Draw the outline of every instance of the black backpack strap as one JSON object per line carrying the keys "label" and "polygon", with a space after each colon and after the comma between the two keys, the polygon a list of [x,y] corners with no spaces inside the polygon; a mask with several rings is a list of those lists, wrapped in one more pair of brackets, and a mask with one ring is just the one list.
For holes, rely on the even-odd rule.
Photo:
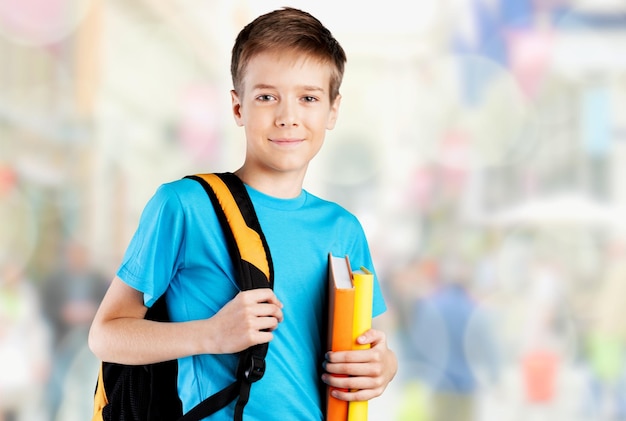
{"label": "black backpack strap", "polygon": [[[229,252],[231,256],[241,290],[260,288],[273,288],[274,275],[270,251],[244,184],[237,176],[231,173],[196,174],[186,177],[197,181],[202,185],[212,202],[226,238]],[[268,343],[253,346],[239,353],[239,362],[235,382],[198,404],[178,421],[198,420],[208,416],[223,408],[238,397],[235,409],[235,421],[242,421],[243,410],[248,401],[252,384],[262,378],[265,370],[265,358],[268,348]]]}

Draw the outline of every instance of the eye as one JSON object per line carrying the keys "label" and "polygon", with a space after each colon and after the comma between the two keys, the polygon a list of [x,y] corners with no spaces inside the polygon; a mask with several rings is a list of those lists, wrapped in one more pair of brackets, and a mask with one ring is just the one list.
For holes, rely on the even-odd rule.
{"label": "eye", "polygon": [[305,96],[304,98],[303,96],[303,101],[309,103],[317,102],[318,100],[319,99],[313,96]]}
{"label": "eye", "polygon": [[268,94],[263,94],[256,97],[257,100],[263,102],[268,102],[273,100],[276,98],[272,95]]}

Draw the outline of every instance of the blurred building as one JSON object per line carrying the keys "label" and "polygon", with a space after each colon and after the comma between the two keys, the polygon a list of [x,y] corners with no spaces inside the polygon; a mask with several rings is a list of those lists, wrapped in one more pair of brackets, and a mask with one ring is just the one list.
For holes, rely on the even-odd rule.
{"label": "blurred building", "polygon": [[[321,19],[342,43],[348,55],[340,119],[310,171],[305,187],[352,210],[363,222],[396,325],[411,322],[400,317],[403,296],[393,278],[402,272],[402,288],[412,291],[409,267],[435,261],[450,247],[462,251],[482,269],[474,292],[503,314],[501,325],[514,330],[522,315],[533,311],[515,298],[528,291],[528,268],[537,256],[553,258],[564,265],[567,334],[571,341],[565,363],[575,366],[590,318],[589,314],[606,265],[604,244],[625,234],[618,217],[626,205],[626,188],[619,181],[626,176],[626,117],[620,112],[626,102],[626,56],[619,53],[626,45],[626,4],[620,0],[473,0],[423,1],[415,5],[398,0],[354,6],[353,2],[148,0],[24,0],[0,3],[0,215],[7,223],[0,225],[0,259],[16,255],[35,285],[42,287],[58,265],[65,244],[78,243],[86,249],[91,267],[110,279],[135,228],[142,208],[159,184],[194,172],[233,170],[243,161],[244,141],[230,114],[230,50],[239,29],[258,14],[286,5],[305,8]],[[609,216],[575,218],[567,207],[556,210],[571,222],[535,216],[505,224],[496,223],[501,212],[521,209],[529,202],[548,202],[561,193],[572,194]],[[516,361],[515,339],[504,335],[510,361]]]}

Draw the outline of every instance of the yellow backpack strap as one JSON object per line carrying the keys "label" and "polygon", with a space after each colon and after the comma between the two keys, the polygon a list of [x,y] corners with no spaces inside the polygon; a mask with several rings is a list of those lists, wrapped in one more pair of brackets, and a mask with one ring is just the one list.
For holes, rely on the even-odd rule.
{"label": "yellow backpack strap", "polygon": [[202,185],[213,203],[216,213],[225,233],[231,232],[232,236],[226,235],[229,249],[232,254],[236,270],[240,276],[239,283],[242,290],[273,287],[273,271],[270,252],[255,211],[244,184],[237,176],[231,173],[211,173],[209,174],[200,174],[186,177],[194,179]]}
{"label": "yellow backpack strap", "polygon": [[103,421],[103,411],[104,407],[108,404],[108,400],[104,384],[102,363],[101,362],[100,367],[94,399],[94,411],[92,421]]}
{"label": "yellow backpack strap", "polygon": [[[195,180],[201,184],[211,200],[225,236],[241,290],[248,290],[258,288],[273,288],[274,276],[270,251],[244,183],[235,175],[229,172],[191,175],[186,177]],[[239,362],[235,381],[222,390],[204,400],[186,414],[179,421],[190,419],[201,419],[217,411],[236,399],[235,414],[235,421],[241,421],[243,417],[243,410],[248,401],[252,384],[263,377],[265,370],[265,358],[268,348],[268,343],[253,346],[239,353]]]}

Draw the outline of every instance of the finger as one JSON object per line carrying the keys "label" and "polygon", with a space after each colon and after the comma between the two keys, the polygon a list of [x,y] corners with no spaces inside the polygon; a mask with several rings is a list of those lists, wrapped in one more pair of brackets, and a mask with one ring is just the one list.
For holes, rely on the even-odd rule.
{"label": "finger", "polygon": [[268,316],[270,317],[260,317],[256,318],[254,326],[255,330],[266,331],[272,331],[277,329],[279,324],[279,320],[275,317]]}
{"label": "finger", "polygon": [[283,313],[281,308],[274,304],[266,303],[262,303],[259,307],[259,312],[260,310],[259,316],[271,317],[275,318],[278,322],[282,322],[283,318]]}
{"label": "finger", "polygon": [[325,357],[325,361],[332,363],[362,363],[369,362],[376,359],[375,355],[375,351],[371,349],[358,350],[342,351],[330,351],[326,353]]}
{"label": "finger", "polygon": [[374,329],[370,329],[365,332],[356,339],[357,343],[362,344],[369,344],[374,345],[386,341],[386,337],[384,332]]}
{"label": "finger", "polygon": [[331,389],[331,394],[338,399],[349,401],[360,400],[368,400],[381,395],[385,389],[385,384],[383,380],[379,378],[369,377],[359,377],[337,376],[326,374],[321,378]]}
{"label": "finger", "polygon": [[274,337],[270,330],[261,330],[256,332],[255,333],[255,334],[251,336],[251,345],[261,344],[264,343],[268,343],[272,341]]}
{"label": "finger", "polygon": [[278,306],[279,308],[283,308],[283,304],[278,299],[272,289],[268,288],[260,288],[251,290],[243,291],[239,293],[251,302],[264,303],[269,303]]}
{"label": "finger", "polygon": [[346,401],[366,401],[374,398],[380,395],[378,391],[370,389],[332,389],[331,392],[332,396],[338,399]]}
{"label": "finger", "polygon": [[353,392],[359,389],[375,389],[381,387],[381,380],[375,377],[361,376],[350,376],[338,375],[324,374],[321,379],[330,387],[348,390]]}
{"label": "finger", "polygon": [[368,361],[360,363],[332,363],[326,362],[322,365],[325,371],[330,374],[349,376],[361,376],[376,377],[380,376],[382,371],[381,364],[374,362]]}
{"label": "finger", "polygon": [[282,313],[282,310],[280,306],[274,303],[269,302],[265,301],[257,302],[252,304],[256,310],[259,314],[259,315],[263,314],[272,315],[278,315]]}

